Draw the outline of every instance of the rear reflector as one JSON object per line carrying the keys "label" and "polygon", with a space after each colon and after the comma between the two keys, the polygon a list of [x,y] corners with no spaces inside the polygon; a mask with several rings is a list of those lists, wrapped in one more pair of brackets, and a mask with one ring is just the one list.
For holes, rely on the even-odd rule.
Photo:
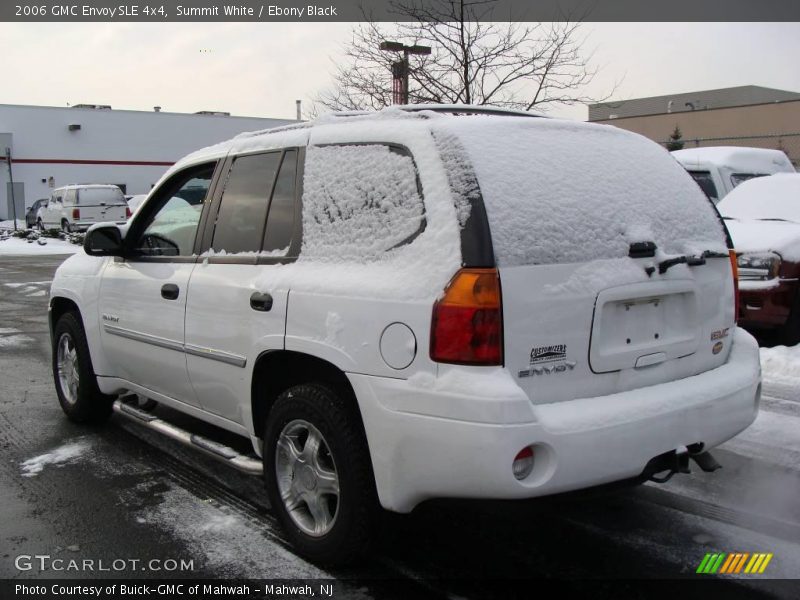
{"label": "rear reflector", "polygon": [[131,209],[128,207],[126,207],[126,219],[127,219],[131,218],[132,214]]}
{"label": "rear reflector", "polygon": [[735,250],[731,249],[729,252],[731,266],[733,279],[733,283],[735,299],[734,306],[734,322],[738,321],[739,309],[739,287],[738,264]]}
{"label": "rear reflector", "polygon": [[77,208],[73,208],[72,213],[72,217],[75,221],[76,220],[80,219],[80,210]]}
{"label": "rear reflector", "polygon": [[522,449],[516,456],[512,464],[512,472],[517,480],[521,480],[527,477],[532,472],[534,461],[534,456],[533,449],[529,446]]}
{"label": "rear reflector", "polygon": [[431,331],[430,354],[433,361],[446,363],[472,365],[503,365],[502,338],[502,318],[500,280],[496,269],[471,269],[465,268],[458,271],[445,289],[443,297],[436,301],[433,308]]}

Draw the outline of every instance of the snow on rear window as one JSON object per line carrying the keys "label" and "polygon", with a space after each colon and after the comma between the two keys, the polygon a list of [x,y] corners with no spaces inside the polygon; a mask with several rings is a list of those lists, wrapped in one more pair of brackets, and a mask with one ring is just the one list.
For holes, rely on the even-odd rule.
{"label": "snow on rear window", "polygon": [[626,257],[633,241],[654,241],[663,252],[680,253],[706,250],[727,251],[721,226],[709,202],[683,168],[664,149],[642,137],[607,126],[596,126],[549,119],[472,117],[437,122],[434,128],[435,135],[453,133],[458,137],[472,161],[487,211],[496,258],[500,266],[584,262],[596,259]]}
{"label": "snow on rear window", "polygon": [[303,255],[331,261],[344,260],[367,261],[378,259],[389,250],[412,240],[424,227],[424,205],[418,188],[416,171],[412,158],[403,152],[382,144],[338,145],[309,147],[306,156],[303,195]]}

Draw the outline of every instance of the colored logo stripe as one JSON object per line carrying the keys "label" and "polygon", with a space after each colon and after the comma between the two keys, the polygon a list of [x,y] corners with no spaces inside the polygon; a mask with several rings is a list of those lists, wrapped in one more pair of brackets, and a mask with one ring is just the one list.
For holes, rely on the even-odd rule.
{"label": "colored logo stripe", "polygon": [[724,553],[706,553],[696,571],[699,574],[736,574],[741,573],[744,567],[744,573],[751,574],[760,574],[765,572],[767,566],[773,557],[773,553],[732,553],[728,554]]}

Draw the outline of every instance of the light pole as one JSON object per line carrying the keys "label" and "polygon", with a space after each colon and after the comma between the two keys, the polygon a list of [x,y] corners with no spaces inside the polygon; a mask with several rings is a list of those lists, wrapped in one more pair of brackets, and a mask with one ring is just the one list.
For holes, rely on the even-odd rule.
{"label": "light pole", "polygon": [[383,51],[394,52],[403,52],[403,59],[392,64],[393,86],[393,104],[409,104],[409,70],[410,72],[409,57],[411,54],[418,55],[431,55],[431,47],[418,45],[408,46],[399,42],[389,41],[385,41],[380,44],[379,49]]}

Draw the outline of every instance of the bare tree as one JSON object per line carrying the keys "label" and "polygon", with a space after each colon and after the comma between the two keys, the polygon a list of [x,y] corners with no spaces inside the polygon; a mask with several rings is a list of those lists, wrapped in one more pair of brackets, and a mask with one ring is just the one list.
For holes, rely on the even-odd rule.
{"label": "bare tree", "polygon": [[316,109],[345,110],[379,109],[391,104],[392,94],[391,66],[400,56],[378,49],[383,40],[399,41],[407,45],[427,45],[433,49],[429,56],[410,56],[409,97],[411,103],[486,104],[528,110],[545,111],[549,105],[597,102],[608,99],[611,93],[602,98],[591,98],[581,92],[594,78],[598,70],[589,66],[590,57],[583,54],[584,39],[578,36],[580,22],[568,21],[556,23],[493,23],[494,0],[401,0],[392,5],[396,13],[408,20],[387,26],[374,22],[365,13],[365,22],[354,28],[352,39],[346,47],[346,60],[337,66],[332,88],[321,92],[315,99]]}

